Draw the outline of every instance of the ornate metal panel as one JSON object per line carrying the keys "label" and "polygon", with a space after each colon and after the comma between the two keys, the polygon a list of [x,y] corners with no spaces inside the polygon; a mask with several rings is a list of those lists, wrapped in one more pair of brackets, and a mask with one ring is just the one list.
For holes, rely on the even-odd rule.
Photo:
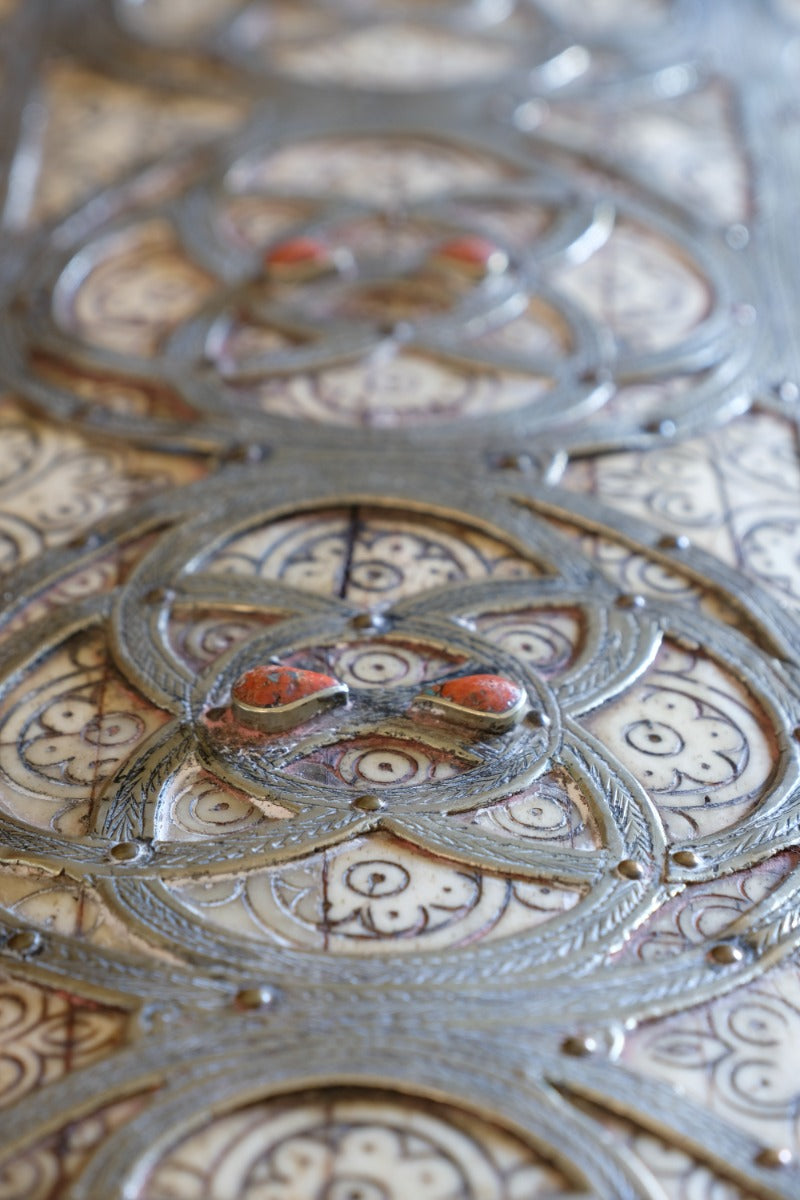
{"label": "ornate metal panel", "polygon": [[797,194],[800,5],[780,0],[536,0],[74,0],[61,4],[3,3],[0,483],[0,1200],[744,1200],[800,1197],[800,927],[800,516]]}

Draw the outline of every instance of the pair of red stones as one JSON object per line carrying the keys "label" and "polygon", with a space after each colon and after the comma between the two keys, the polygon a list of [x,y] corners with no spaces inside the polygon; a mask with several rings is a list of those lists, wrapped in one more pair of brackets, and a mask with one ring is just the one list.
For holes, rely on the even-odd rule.
{"label": "pair of red stones", "polygon": [[[337,251],[322,237],[300,236],[274,245],[265,255],[265,264],[270,274],[279,279],[298,280],[309,277],[337,265]],[[508,265],[508,257],[502,249],[488,239],[470,234],[450,239],[437,246],[432,259],[444,267],[477,276],[502,273]]]}
{"label": "pair of red stones", "polygon": [[[307,670],[271,664],[249,670],[236,681],[232,691],[232,708],[237,719],[247,726],[273,732],[291,728],[304,722],[323,708],[347,701],[348,687],[332,676]],[[525,708],[525,692],[517,683],[505,677],[489,674],[472,674],[431,685],[414,699],[415,707],[461,724],[487,732],[501,732],[510,728],[520,720]]]}

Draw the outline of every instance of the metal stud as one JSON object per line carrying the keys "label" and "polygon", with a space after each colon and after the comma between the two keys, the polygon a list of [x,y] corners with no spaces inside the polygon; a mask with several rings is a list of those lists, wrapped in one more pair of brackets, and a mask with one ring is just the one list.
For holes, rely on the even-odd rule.
{"label": "metal stud", "polygon": [[366,794],[354,798],[350,805],[354,808],[365,813],[372,813],[380,811],[385,808],[386,805],[384,800],[373,794]]}
{"label": "metal stud", "polygon": [[274,1003],[275,996],[273,990],[265,985],[254,985],[239,990],[236,995],[235,1000],[236,1007],[248,1010],[258,1010],[269,1006]]}
{"label": "metal stud", "polygon": [[755,1157],[755,1163],[759,1166],[770,1169],[774,1169],[791,1165],[794,1160],[794,1155],[789,1147],[764,1147]]}
{"label": "metal stud", "polygon": [[351,619],[350,623],[353,628],[361,630],[372,630],[377,631],[385,628],[388,623],[387,619],[379,613],[371,612],[359,613]]}
{"label": "metal stud", "polygon": [[674,549],[681,550],[686,550],[690,548],[691,543],[689,538],[684,534],[675,535],[667,534],[658,539],[657,547],[661,549],[668,550]]}
{"label": "metal stud", "polygon": [[124,863],[134,861],[142,856],[145,848],[141,842],[132,840],[117,843],[109,848],[108,854],[110,858],[116,862]]}
{"label": "metal stud", "polygon": [[677,424],[672,419],[662,419],[649,422],[644,426],[644,432],[657,435],[666,438],[674,437],[677,432]]}
{"label": "metal stud", "polygon": [[742,949],[733,943],[727,942],[716,944],[708,952],[709,959],[714,963],[718,965],[734,965],[744,960],[744,953]]}
{"label": "metal stud", "polygon": [[43,947],[41,936],[38,932],[30,930],[22,930],[11,935],[6,944],[7,948],[13,952],[25,956],[35,954],[41,951]]}
{"label": "metal stud", "polygon": [[618,607],[627,608],[639,609],[646,606],[646,598],[640,594],[622,594],[617,597],[616,603]]}
{"label": "metal stud", "polygon": [[563,1053],[573,1057],[585,1057],[595,1053],[598,1048],[598,1044],[595,1038],[588,1035],[574,1035],[566,1037],[561,1044],[561,1049]]}
{"label": "metal stud", "polygon": [[533,460],[529,454],[521,453],[509,453],[502,456],[499,460],[498,465],[501,469],[516,470],[527,473],[533,469],[534,465]]}

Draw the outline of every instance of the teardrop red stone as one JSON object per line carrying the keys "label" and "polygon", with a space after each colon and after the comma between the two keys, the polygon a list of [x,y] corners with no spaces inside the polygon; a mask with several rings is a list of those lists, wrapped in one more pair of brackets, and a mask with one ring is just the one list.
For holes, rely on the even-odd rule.
{"label": "teardrop red stone", "polygon": [[429,691],[445,700],[476,712],[491,714],[504,714],[519,704],[524,694],[522,688],[512,680],[501,676],[486,674],[476,674],[453,679],[433,686]]}
{"label": "teardrop red stone", "polygon": [[437,258],[450,261],[457,265],[473,270],[503,270],[507,264],[507,257],[504,251],[494,243],[482,237],[473,235],[464,235],[447,240],[438,247]]}
{"label": "teardrop red stone", "polygon": [[234,685],[232,693],[235,700],[253,707],[266,709],[283,706],[314,695],[332,688],[337,688],[341,685],[334,677],[311,671],[274,665],[253,668],[242,675]]}
{"label": "teardrop red stone", "polygon": [[330,250],[328,246],[323,240],[307,236],[300,236],[275,245],[267,252],[265,260],[268,267],[287,268],[306,266],[310,266],[327,263],[330,258]]}

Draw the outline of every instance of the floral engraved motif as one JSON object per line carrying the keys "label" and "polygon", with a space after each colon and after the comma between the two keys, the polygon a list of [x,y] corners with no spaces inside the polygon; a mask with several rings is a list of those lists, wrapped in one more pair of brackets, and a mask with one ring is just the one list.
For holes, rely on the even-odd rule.
{"label": "floral engraved motif", "polygon": [[[427,1200],[514,1200],[560,1195],[567,1181],[508,1137],[454,1113],[429,1111],[378,1096],[360,1100],[334,1097],[272,1113],[267,1107],[224,1116],[212,1127],[176,1146],[158,1166],[139,1195],[140,1200],[170,1200],[213,1195],[221,1200],[288,1200],[297,1194],[314,1195],[323,1187],[331,1197],[370,1200],[398,1200],[413,1193]],[[202,1148],[210,1133],[220,1148],[213,1160]],[[244,1143],[246,1155],[236,1151]]]}
{"label": "floral engraved motif", "polygon": [[109,669],[105,645],[98,635],[75,636],[56,652],[47,665],[34,674],[34,688],[11,702],[0,722],[0,770],[9,786],[3,798],[7,807],[24,814],[27,821],[42,821],[64,832],[84,829],[93,800],[135,748],[165,718],[134,693]]}
{"label": "floral engraved motif", "polygon": [[612,707],[593,718],[593,727],[608,736],[611,747],[632,767],[665,814],[666,826],[679,837],[723,827],[726,822],[755,804],[771,773],[774,756],[765,732],[766,716],[749,702],[739,683],[727,679],[715,663],[665,643],[651,670],[643,676],[637,693],[636,718],[612,731]]}
{"label": "floral engraved motif", "polygon": [[709,0],[81,0],[63,6],[0,0],[0,79],[3,113],[0,461],[0,1200],[792,1200],[800,1194],[800,950],[800,470],[797,452],[797,0],[720,7]]}
{"label": "floral engraved motif", "polygon": [[[746,1124],[751,1128],[762,1129],[765,1137],[776,1137],[776,1127],[788,1146],[798,1146],[798,1093],[795,1049],[799,1015],[795,963],[785,966],[766,982],[742,989],[734,998],[721,998],[708,1005],[700,1023],[688,1013],[673,1019],[656,1032],[643,1027],[641,1034],[642,1067],[646,1072],[681,1084],[691,1096],[699,1090],[701,1076],[704,1100],[709,1095],[708,1077],[714,1081],[712,1104],[736,1125]],[[638,1035],[631,1048],[631,1053],[641,1048]]]}
{"label": "floral engraved motif", "polygon": [[3,978],[0,984],[0,1106],[10,1106],[24,1095],[65,1074],[76,1066],[83,1065],[108,1053],[122,1034],[125,1020],[120,1013],[94,1005],[83,1004],[69,997],[11,978]]}
{"label": "floral engraved motif", "polygon": [[398,953],[478,942],[533,928],[570,909],[580,898],[580,891],[546,882],[510,880],[462,868],[421,853],[385,835],[376,834],[297,864],[232,879],[175,885],[175,896],[213,926],[244,938],[341,954]]}
{"label": "floral engraved motif", "polygon": [[340,595],[357,605],[381,607],[429,587],[496,574],[507,578],[536,574],[536,565],[513,553],[507,544],[445,521],[419,522],[407,513],[395,515],[359,509],[324,516],[310,530],[307,522],[293,518],[232,538],[204,564],[207,570],[276,579],[299,590]]}

